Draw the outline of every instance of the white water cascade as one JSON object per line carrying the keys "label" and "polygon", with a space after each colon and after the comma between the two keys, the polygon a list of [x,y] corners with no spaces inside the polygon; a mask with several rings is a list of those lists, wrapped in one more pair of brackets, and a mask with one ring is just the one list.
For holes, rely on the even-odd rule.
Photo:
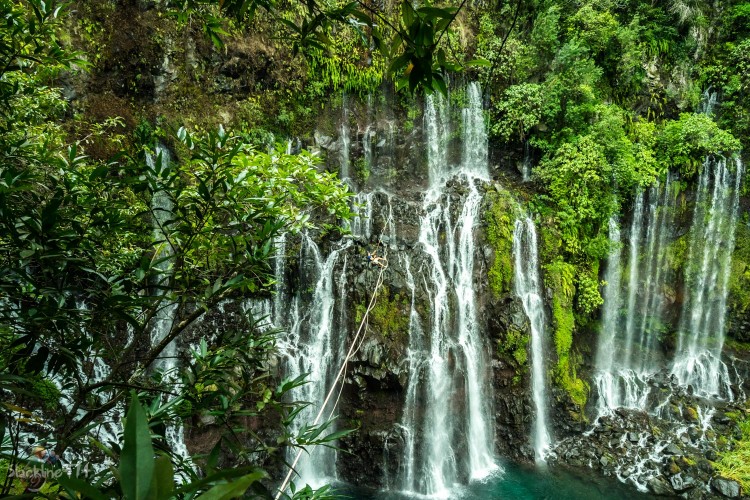
{"label": "white water cascade", "polygon": [[529,319],[531,331],[531,384],[535,413],[532,438],[536,461],[544,461],[549,450],[551,441],[548,424],[546,386],[546,371],[544,351],[544,341],[546,326],[542,293],[542,283],[540,278],[536,229],[533,221],[529,217],[516,220],[513,234],[514,282],[515,294],[521,299],[525,313]]}
{"label": "white water cascade", "polygon": [[[288,327],[289,333],[287,339],[279,348],[286,361],[286,377],[295,378],[307,373],[307,383],[294,390],[293,400],[312,403],[303,409],[294,421],[292,432],[299,432],[304,424],[311,424],[315,418],[334,378],[334,373],[340,361],[345,333],[340,335],[335,307],[336,301],[335,285],[345,279],[345,262],[340,271],[341,277],[334,274],[343,253],[350,242],[334,250],[325,258],[315,242],[306,233],[303,237],[300,257],[306,271],[311,272],[315,284],[306,313],[301,313],[299,292],[292,301],[291,316]],[[336,454],[331,448],[320,446],[309,448],[309,454],[304,454],[297,467],[299,477],[298,484],[307,484],[316,489],[336,478]],[[322,424],[330,415],[324,411]],[[293,456],[297,450],[290,450]]]}
{"label": "white water cascade", "polygon": [[[155,242],[160,242],[155,257],[157,261],[156,267],[163,273],[159,276],[159,285],[163,284],[170,279],[172,263],[170,257],[174,254],[174,250],[168,238],[165,227],[172,217],[173,205],[172,201],[167,192],[162,190],[154,193],[152,197],[151,208],[153,215],[153,237]],[[155,315],[151,331],[151,342],[152,346],[159,344],[170,332],[176,319],[177,303],[165,298]],[[178,357],[176,342],[172,341],[168,344],[154,364],[155,368],[163,372],[167,382],[176,381],[177,377],[176,373]],[[184,432],[181,424],[175,424],[166,426],[165,439],[174,452],[185,459],[189,459],[189,453],[184,441]],[[160,160],[159,171],[168,168],[171,158],[168,150],[159,144],[156,148],[156,158],[147,155],[147,160],[151,168],[155,168],[155,161]]]}
{"label": "white water cascade", "polygon": [[341,141],[339,154],[340,158],[340,166],[339,177],[343,180],[350,178],[350,146],[349,113],[347,99],[345,94],[342,99],[342,120],[340,128],[340,141]]}
{"label": "white water cascade", "polygon": [[743,172],[742,162],[738,158],[728,161],[724,158],[708,158],[704,164],[700,176],[690,239],[688,261],[686,272],[686,295],[679,327],[678,346],[672,372],[684,385],[692,385],[697,394],[710,397],[732,398],[728,368],[721,360],[725,331],[725,319],[729,277],[731,270],[731,256],[734,249],[735,230],[739,211],[739,194]]}
{"label": "white water cascade", "polygon": [[[419,240],[429,262],[425,282],[431,305],[430,317],[424,326],[428,334],[421,340],[422,324],[413,307],[410,316],[409,366],[410,372],[405,410],[401,424],[406,438],[406,454],[399,484],[403,490],[443,498],[452,498],[455,485],[465,479],[482,479],[495,470],[490,389],[488,385],[489,353],[478,326],[474,282],[474,232],[481,198],[476,184],[487,179],[487,138],[483,115],[480,89],[477,84],[470,84],[467,91],[468,105],[462,112],[463,135],[462,162],[454,168],[450,167],[448,145],[450,109],[441,95],[427,97],[425,108],[425,129],[430,184],[424,198]],[[469,186],[459,211],[452,209],[445,184],[454,175]],[[450,404],[458,393],[465,397],[460,405]],[[454,315],[450,305],[452,300],[457,301]],[[409,285],[413,292],[414,283],[411,275]],[[451,219],[454,212],[460,212],[456,220]]]}
{"label": "white water cascade", "polygon": [[606,264],[601,336],[597,352],[594,382],[598,390],[598,415],[604,415],[619,407],[645,409],[649,394],[647,379],[662,367],[662,361],[657,353],[658,336],[662,318],[664,289],[667,275],[667,246],[673,221],[675,197],[672,190],[673,179],[669,174],[664,183],[658,183],[646,191],[640,191],[636,194],[629,234],[627,276],[623,276],[622,267],[623,246],[619,222],[614,217],[609,220],[610,253]]}
{"label": "white water cascade", "polygon": [[[158,285],[162,285],[170,279],[171,257],[174,251],[167,236],[166,226],[172,217],[173,204],[167,192],[161,190],[153,193],[151,204],[151,208],[153,215],[153,227],[152,231],[154,241],[159,243],[155,256],[156,267],[161,272]],[[169,332],[173,325],[177,305],[173,303],[162,304],[155,316],[151,334],[152,345],[158,344]],[[176,345],[172,341],[164,350],[155,364],[157,368],[167,373],[175,368],[176,350]],[[159,171],[169,167],[170,157],[168,150],[157,145],[155,158],[148,154],[147,161],[152,169],[156,167],[155,161],[160,160]]]}

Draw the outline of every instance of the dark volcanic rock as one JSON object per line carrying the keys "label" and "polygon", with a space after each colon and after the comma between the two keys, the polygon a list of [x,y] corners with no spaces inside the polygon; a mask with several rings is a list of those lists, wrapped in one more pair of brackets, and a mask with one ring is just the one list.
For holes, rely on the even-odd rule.
{"label": "dark volcanic rock", "polygon": [[665,496],[674,495],[675,492],[670,484],[662,477],[658,476],[650,479],[647,483],[649,490],[655,494],[661,496]]}
{"label": "dark volcanic rock", "polygon": [[711,484],[713,490],[725,497],[730,498],[740,498],[742,492],[740,484],[733,480],[720,477],[716,477],[712,479]]}

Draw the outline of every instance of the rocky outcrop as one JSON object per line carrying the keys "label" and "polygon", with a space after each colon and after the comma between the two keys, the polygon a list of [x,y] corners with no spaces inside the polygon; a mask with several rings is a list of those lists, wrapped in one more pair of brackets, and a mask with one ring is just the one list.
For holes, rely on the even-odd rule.
{"label": "rocky outcrop", "polygon": [[[721,487],[725,492],[736,493],[738,484],[717,476],[712,463],[727,446],[726,436],[742,436],[734,419],[745,410],[733,403],[710,401],[694,397],[690,390],[679,386],[664,372],[651,379],[649,383],[650,398],[649,411],[618,409],[609,415],[599,417],[587,431],[559,442],[550,458],[551,464],[566,467],[592,468],[605,476],[612,476],[632,485],[641,491],[658,495],[673,496],[678,495],[690,498],[713,498]],[[712,494],[707,487],[710,483],[714,489]]]}

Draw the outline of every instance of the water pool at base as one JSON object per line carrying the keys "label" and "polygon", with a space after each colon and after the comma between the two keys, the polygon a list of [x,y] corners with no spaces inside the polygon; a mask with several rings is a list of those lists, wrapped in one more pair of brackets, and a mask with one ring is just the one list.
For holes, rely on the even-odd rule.
{"label": "water pool at base", "polygon": [[[484,481],[480,481],[456,487],[446,498],[451,499],[481,500],[490,499],[526,500],[593,500],[597,499],[618,500],[643,500],[657,497],[637,492],[634,487],[622,483],[613,478],[603,478],[592,473],[589,475],[556,469],[552,470],[514,464],[502,464],[502,472]],[[360,500],[398,500],[435,498],[419,495],[358,489],[343,484],[335,489],[342,497]]]}

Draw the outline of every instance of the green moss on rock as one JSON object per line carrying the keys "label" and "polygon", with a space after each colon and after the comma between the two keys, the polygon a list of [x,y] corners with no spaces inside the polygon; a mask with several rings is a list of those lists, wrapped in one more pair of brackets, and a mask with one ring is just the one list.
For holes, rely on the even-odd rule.
{"label": "green moss on rock", "polygon": [[744,491],[750,491],[750,417],[746,417],[739,424],[742,435],[740,439],[734,441],[732,447],[727,447],[728,442],[726,436],[718,436],[717,443],[720,449],[726,450],[720,452],[718,460],[712,464],[717,472],[723,477],[736,481],[741,484]]}
{"label": "green moss on rock", "polygon": [[732,258],[732,272],[730,273],[729,294],[729,302],[731,307],[735,310],[741,312],[746,312],[750,307],[750,228],[745,224],[741,223],[736,226],[735,241],[735,249]]}
{"label": "green moss on rock", "polygon": [[[370,329],[378,332],[384,339],[395,342],[405,341],[408,337],[409,321],[409,310],[410,306],[408,298],[398,293],[392,296],[387,286],[382,286],[379,291],[375,304],[368,317]],[[361,322],[367,307],[366,303],[356,305],[356,319],[357,323]]]}
{"label": "green moss on rock", "polygon": [[554,340],[558,361],[554,371],[556,383],[567,393],[572,401],[581,407],[585,406],[588,395],[588,385],[578,377],[576,371],[577,362],[571,351],[575,324],[575,316],[573,310],[573,303],[576,290],[575,283],[576,271],[574,266],[559,259],[545,266],[545,284],[552,290],[552,308],[554,324]]}
{"label": "green moss on rock", "polygon": [[499,297],[510,292],[513,278],[512,243],[516,204],[510,193],[499,187],[493,191],[489,191],[487,195],[489,209],[485,214],[486,231],[487,239],[494,251],[494,257],[488,273],[490,287],[494,296]]}
{"label": "green moss on rock", "polygon": [[519,369],[526,367],[528,360],[528,351],[529,335],[511,326],[506,333],[504,340],[498,341],[497,350],[499,356],[508,359],[512,359],[516,364]]}

